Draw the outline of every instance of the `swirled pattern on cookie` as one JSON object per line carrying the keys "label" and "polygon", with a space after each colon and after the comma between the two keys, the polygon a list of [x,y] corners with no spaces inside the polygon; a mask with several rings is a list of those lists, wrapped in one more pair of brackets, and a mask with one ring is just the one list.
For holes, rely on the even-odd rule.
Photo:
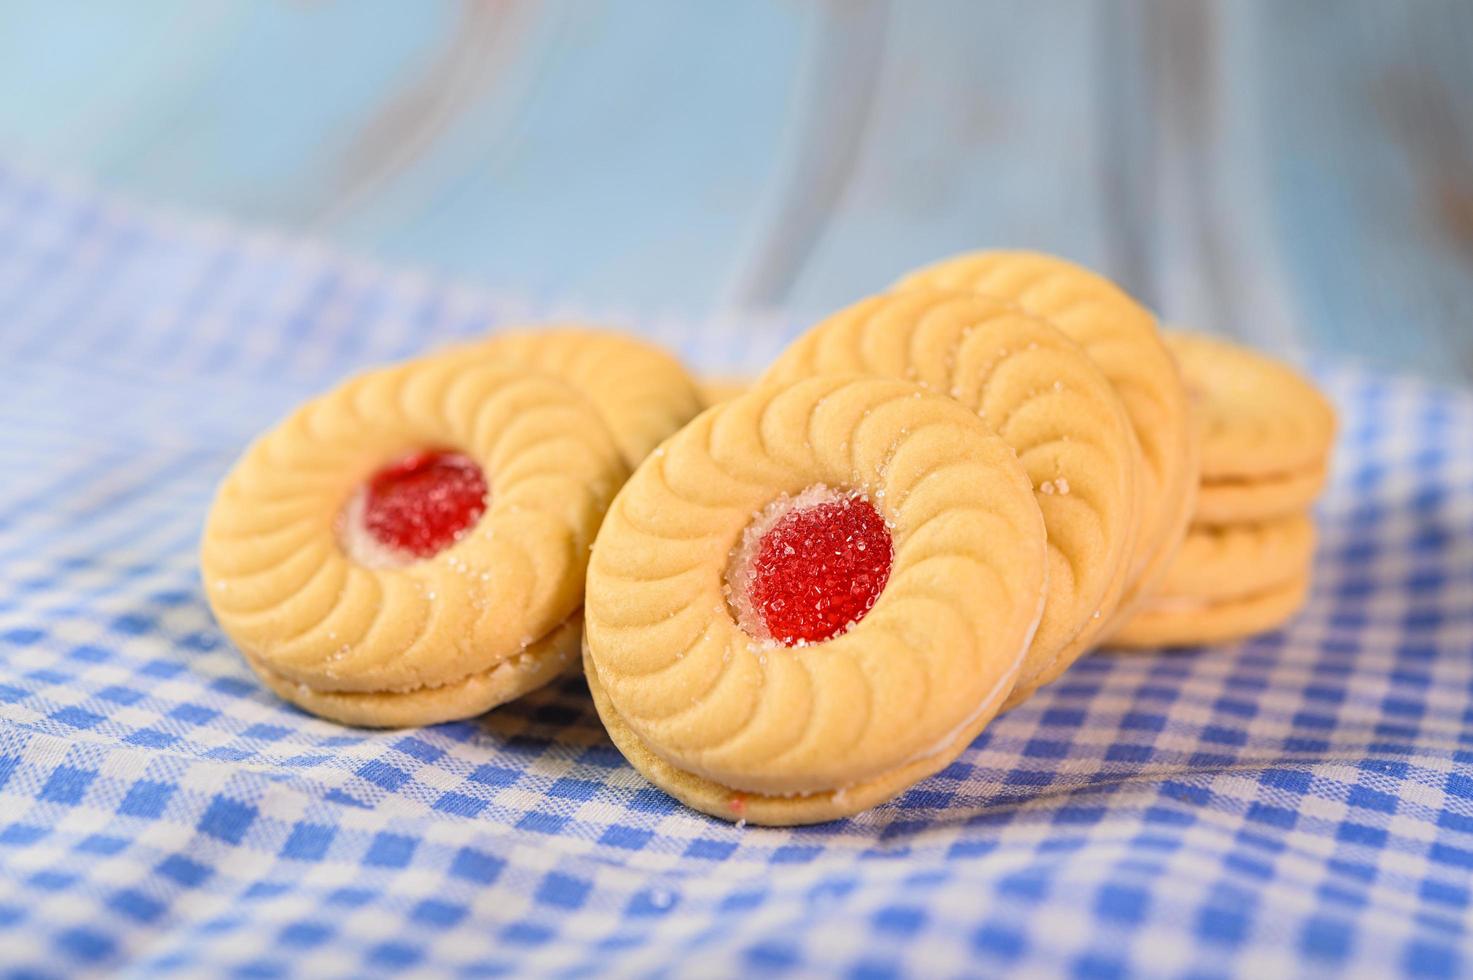
{"label": "swirled pattern on cookie", "polygon": [[1013,697],[1014,703],[1040,684],[1054,679],[1089,646],[1119,600],[1135,541],[1137,456],[1129,422],[1110,384],[1077,345],[1052,326],[1003,301],[986,295],[921,288],[867,299],[826,319],[789,347],[767,371],[765,381],[788,381],[819,374],[865,373],[907,379],[961,401],[1013,447],[1029,475],[1047,528],[1049,545],[1049,594],[1042,620]]}
{"label": "swirled pattern on cookie", "polygon": [[1180,375],[1159,334],[1154,316],[1108,280],[1068,261],[1047,255],[1016,251],[986,251],[960,255],[909,274],[896,287],[901,290],[918,287],[965,289],[1010,300],[1029,313],[1044,318],[1077,342],[1114,386],[1131,421],[1145,463],[1140,486],[1142,517],[1130,586],[1122,606],[1148,591],[1176,550],[1191,518],[1196,482],[1195,441]]}
{"label": "swirled pattern on cookie", "polygon": [[492,366],[529,368],[562,379],[590,400],[605,420],[630,468],[636,466],[656,445],[696,415],[705,406],[697,383],[672,354],[640,338],[611,330],[571,325],[552,325],[543,328],[516,328],[451,350],[455,354],[473,354]]}
{"label": "swirled pattern on cookie", "polygon": [[[784,795],[839,790],[909,766],[914,780],[944,766],[989,719],[1010,691],[1041,611],[1046,571],[1044,526],[1027,477],[1012,451],[965,407],[906,382],[876,378],[825,377],[755,389],[702,414],[643,463],[616,499],[593,549],[585,610],[587,657],[597,670],[604,704],[638,743],[679,771],[740,792]],[[835,622],[836,607],[854,610],[852,623]]]}
{"label": "swirled pattern on cookie", "polygon": [[409,691],[450,684],[518,656],[569,618],[580,605],[588,546],[627,469],[597,412],[571,388],[552,378],[505,371],[442,355],[366,373],[303,406],[249,448],[218,489],[202,538],[201,566],[208,599],[223,629],[250,660],[281,680],[325,692]]}

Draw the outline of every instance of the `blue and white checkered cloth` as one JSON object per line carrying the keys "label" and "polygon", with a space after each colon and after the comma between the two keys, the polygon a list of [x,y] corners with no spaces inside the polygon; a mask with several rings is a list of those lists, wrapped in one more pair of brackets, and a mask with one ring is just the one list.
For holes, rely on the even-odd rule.
{"label": "blue and white checkered cloth", "polygon": [[[212,488],[249,438],[301,399],[357,368],[519,316],[557,314],[543,304],[511,304],[279,239],[139,212],[98,195],[0,169],[0,890],[0,975],[358,976],[406,971],[430,976],[696,974],[1201,976],[1452,975],[1473,971],[1473,397],[1327,364],[1318,369],[1344,415],[1311,607],[1288,631],[1216,650],[1088,659],[983,735],[953,766],[887,805],[849,821],[799,830],[737,829],[690,812],[642,782],[606,740],[580,683],[575,680],[475,721],[391,734],[344,729],[295,712],[260,687],[214,626],[197,584],[195,542]],[[755,368],[781,347],[787,325],[635,323],[703,367]]]}

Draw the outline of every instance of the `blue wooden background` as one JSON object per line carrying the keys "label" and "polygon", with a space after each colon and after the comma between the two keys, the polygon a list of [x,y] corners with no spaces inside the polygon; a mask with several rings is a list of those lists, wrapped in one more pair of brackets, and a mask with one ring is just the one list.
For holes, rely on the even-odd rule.
{"label": "blue wooden background", "polygon": [[526,296],[678,316],[775,307],[812,316],[886,284],[907,267],[982,244],[1058,251],[1110,273],[1171,318],[1277,346],[1326,348],[1447,380],[1473,378],[1473,3],[1468,0],[1122,0],[1118,1],[708,0],[210,2],[167,0],[106,4],[0,1],[0,156],[82,174],[132,195],[274,225]]}

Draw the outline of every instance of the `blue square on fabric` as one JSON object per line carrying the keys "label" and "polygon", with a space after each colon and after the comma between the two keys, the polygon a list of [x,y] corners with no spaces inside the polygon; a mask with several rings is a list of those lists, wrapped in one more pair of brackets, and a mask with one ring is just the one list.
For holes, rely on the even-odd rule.
{"label": "blue square on fabric", "polygon": [[450,872],[455,876],[477,884],[488,885],[494,882],[501,873],[505,865],[504,860],[493,855],[466,846],[458,852],[452,862]]}
{"label": "blue square on fabric", "polygon": [[408,865],[419,843],[417,839],[404,835],[388,832],[380,832],[374,838],[364,858],[364,864],[381,867],[402,868]]}
{"label": "blue square on fabric", "polygon": [[289,883],[280,881],[256,881],[249,886],[243,894],[244,899],[248,901],[260,901],[278,897],[289,892],[293,886]]}
{"label": "blue square on fabric", "polygon": [[1349,954],[1355,936],[1349,922],[1320,915],[1313,915],[1305,923],[1300,933],[1299,948],[1309,958],[1337,963],[1342,962]]}
{"label": "blue square on fabric", "polygon": [[328,792],[324,798],[328,801],[361,809],[371,809],[370,805],[339,788],[334,788]]}
{"label": "blue square on fabric", "polygon": [[9,754],[11,755],[0,755],[0,788],[4,787],[17,769],[18,769],[22,761],[19,755]]}
{"label": "blue square on fabric", "polygon": [[153,819],[161,815],[177,787],[173,784],[144,779],[136,782],[131,786],[119,805],[117,812],[122,815]]}
{"label": "blue square on fabric", "polygon": [[145,634],[157,625],[154,619],[139,614],[127,613],[114,618],[110,625],[111,630],[118,633],[135,636]]}
{"label": "blue square on fabric", "polygon": [[907,809],[936,809],[946,806],[955,798],[955,793],[942,790],[923,788],[918,787],[907,791],[902,798],[902,804]]}
{"label": "blue square on fabric", "polygon": [[127,706],[131,706],[142,700],[145,696],[142,691],[118,685],[111,685],[97,692],[98,698]]}
{"label": "blue square on fabric", "polygon": [[147,662],[136,672],[141,676],[160,678],[168,678],[176,676],[184,671],[184,666],[176,661],[158,659]]}
{"label": "blue square on fabric", "polygon": [[1133,763],[1142,763],[1149,762],[1155,754],[1153,748],[1148,745],[1134,745],[1126,743],[1114,743],[1107,748],[1105,755],[1106,761]]}
{"label": "blue square on fabric", "polygon": [[221,640],[216,634],[205,632],[192,632],[181,637],[178,642],[181,647],[188,651],[199,652],[207,652],[215,649],[221,644]]}
{"label": "blue square on fabric", "polygon": [[1072,747],[1071,743],[1066,741],[1035,738],[1029,740],[1023,748],[1022,754],[1030,758],[1062,759],[1067,757]]}
{"label": "blue square on fabric", "polygon": [[666,814],[675,812],[680,805],[675,799],[662,791],[649,788],[642,788],[636,792],[627,804],[627,808],[633,812],[655,814]]}
{"label": "blue square on fabric", "polygon": [[60,765],[54,769],[44,785],[38,797],[42,801],[74,806],[81,802],[87,790],[98,775],[96,771],[67,765]]}
{"label": "blue square on fabric", "polygon": [[296,948],[312,948],[323,944],[334,935],[334,930],[323,923],[308,921],[290,923],[283,928],[278,935],[278,941],[281,945]]}
{"label": "blue square on fabric", "polygon": [[134,888],[125,888],[111,895],[106,903],[108,908],[126,917],[145,924],[155,922],[164,914],[166,907],[163,903]]}
{"label": "blue square on fabric", "polygon": [[1135,925],[1144,921],[1151,900],[1145,889],[1139,886],[1120,884],[1105,884],[1098,891],[1095,901],[1095,911],[1103,919],[1124,924]]}
{"label": "blue square on fabric", "polygon": [[1249,805],[1246,816],[1249,820],[1284,829],[1292,829],[1298,821],[1298,813],[1292,809],[1264,803],[1254,802]]}
{"label": "blue square on fabric", "polygon": [[[634,918],[649,918],[667,915],[675,909],[679,901],[679,896],[674,892],[662,886],[637,892],[630,900],[625,909],[625,915]],[[628,937],[633,941],[632,945],[636,945],[643,941],[641,936]]]}
{"label": "blue square on fabric", "polygon": [[239,844],[258,815],[258,808],[224,796],[217,795],[199,821],[198,828],[201,832],[233,844]]}
{"label": "blue square on fabric", "polygon": [[234,762],[243,761],[252,757],[255,753],[242,748],[227,746],[220,746],[211,749],[205,753],[205,758]]}
{"label": "blue square on fabric", "polygon": [[912,936],[926,925],[927,917],[923,908],[913,905],[891,905],[882,908],[875,913],[871,920],[875,928],[887,934],[903,937]]}
{"label": "blue square on fabric", "polygon": [[770,858],[772,864],[805,864],[811,862],[820,856],[824,849],[817,845],[797,845],[784,845],[774,850]]}
{"label": "blue square on fabric", "polygon": [[512,785],[522,776],[521,771],[512,768],[483,764],[473,771],[467,778],[475,782],[494,787],[503,787]]}
{"label": "blue square on fabric", "polygon": [[265,741],[278,741],[291,733],[291,729],[278,725],[262,723],[255,723],[241,733],[240,738]]}
{"label": "blue square on fabric", "polygon": [[545,945],[553,940],[556,934],[552,929],[542,924],[524,921],[510,924],[502,930],[499,937],[502,942],[512,945],[527,947],[533,947]]}
{"label": "blue square on fabric", "polygon": [[653,837],[653,831],[619,825],[614,825],[607,828],[599,838],[601,843],[627,850],[642,850]]}
{"label": "blue square on fabric", "polygon": [[1429,850],[1429,858],[1436,863],[1466,869],[1473,869],[1473,850],[1465,849],[1442,843],[1434,843]]}
{"label": "blue square on fabric", "polygon": [[104,856],[117,854],[126,849],[129,843],[126,839],[114,836],[102,834],[92,834],[85,838],[76,845],[75,850],[79,853],[95,854]]}
{"label": "blue square on fabric", "polygon": [[1122,718],[1119,726],[1122,730],[1133,731],[1159,732],[1164,730],[1166,723],[1165,715],[1134,711],[1126,713]]}
{"label": "blue square on fabric", "polygon": [[1241,852],[1234,852],[1226,855],[1222,860],[1223,866],[1240,874],[1266,881],[1273,878],[1273,867],[1271,863],[1248,855]]}
{"label": "blue square on fabric", "polygon": [[214,720],[219,715],[219,711],[204,706],[191,703],[184,703],[173,709],[169,714],[172,717],[189,724],[202,725]]}
{"label": "blue square on fabric", "polygon": [[545,876],[537,888],[535,895],[537,901],[542,904],[568,909],[579,909],[585,904],[592,886],[590,881],[558,872],[551,872]]}
{"label": "blue square on fabric", "polygon": [[1209,906],[1201,910],[1198,915],[1195,933],[1199,939],[1216,943],[1235,946],[1242,943],[1248,932],[1249,920],[1245,914],[1236,910]]}
{"label": "blue square on fabric", "polygon": [[464,905],[450,903],[434,899],[425,899],[416,905],[409,916],[413,922],[441,929],[449,929],[465,919],[470,910]]}
{"label": "blue square on fabric", "polygon": [[533,811],[525,814],[517,821],[516,828],[549,835],[557,835],[570,821],[570,817]]}
{"label": "blue square on fabric", "polygon": [[66,890],[79,880],[79,875],[46,869],[32,874],[27,880],[27,884],[41,890],[54,892]]}
{"label": "blue square on fabric", "polygon": [[1473,902],[1473,892],[1468,885],[1456,884],[1434,880],[1424,880],[1420,885],[1419,894],[1425,901],[1449,906],[1459,910],[1467,909]]}
{"label": "blue square on fabric", "polygon": [[794,969],[802,960],[795,946],[789,942],[774,940],[766,940],[753,945],[743,952],[743,957],[749,966],[759,970],[774,971],[785,971]]}
{"label": "blue square on fabric", "polygon": [[163,860],[157,867],[158,873],[186,887],[198,887],[213,875],[213,870],[181,855],[171,855]]}
{"label": "blue square on fabric", "polygon": [[1461,958],[1457,950],[1450,946],[1439,943],[1417,939],[1408,943],[1403,960],[1404,965],[1410,975],[1432,977],[1450,977],[1459,976],[1461,969]]}
{"label": "blue square on fabric", "polygon": [[105,720],[105,716],[74,706],[68,706],[57,711],[49,716],[51,720],[75,728],[85,730],[93,728]]}
{"label": "blue square on fabric", "polygon": [[332,905],[349,908],[358,908],[363,907],[373,902],[376,897],[376,893],[363,888],[347,887],[341,887],[333,890],[327,897],[327,902]]}
{"label": "blue square on fabric", "polygon": [[971,937],[971,945],[976,950],[1007,962],[1013,961],[1019,958],[1027,948],[1026,938],[1017,930],[1001,924],[988,923],[981,926],[974,931]]}
{"label": "blue square on fabric", "polygon": [[437,798],[433,805],[434,810],[452,815],[464,817],[474,817],[478,815],[489,805],[489,801],[482,800],[465,794],[453,791],[447,791]]}
{"label": "blue square on fabric", "polygon": [[1303,795],[1309,791],[1312,781],[1312,774],[1307,771],[1282,769],[1269,769],[1263,773],[1259,780],[1262,785],[1287,791],[1294,794]]}
{"label": "blue square on fabric", "polygon": [[583,801],[591,799],[601,789],[602,784],[591,780],[563,777],[556,780],[548,789],[548,795],[555,797]]}
{"label": "blue square on fabric", "polygon": [[361,765],[356,771],[356,775],[382,788],[391,792],[398,790],[410,777],[408,773],[402,769],[379,760],[369,760]]}
{"label": "blue square on fabric", "polygon": [[1336,831],[1336,839],[1344,843],[1356,844],[1378,848],[1384,847],[1388,838],[1388,831],[1351,821],[1341,822]]}
{"label": "blue square on fabric", "polygon": [[73,927],[58,933],[56,937],[56,944],[61,951],[78,960],[93,963],[103,960],[113,955],[116,950],[116,940],[110,936],[95,930],[83,927]]}
{"label": "blue square on fabric", "polygon": [[1351,787],[1347,797],[1347,804],[1354,808],[1387,814],[1393,814],[1397,812],[1399,801],[1395,795],[1357,785]]}
{"label": "blue square on fabric", "polygon": [[[1444,789],[1447,794],[1455,798],[1473,800],[1473,774],[1454,772],[1448,774],[1444,782]],[[1468,721],[1473,721],[1471,717]]]}
{"label": "blue square on fabric", "polygon": [[1473,834],[1473,813],[1455,813],[1451,811],[1440,811],[1438,815],[1438,826],[1445,830],[1454,830],[1462,834]]}
{"label": "blue square on fabric", "polygon": [[954,858],[973,858],[983,856],[994,852],[998,846],[996,841],[985,839],[968,840],[964,839],[955,842],[947,849],[948,856]]}
{"label": "blue square on fabric", "polygon": [[424,957],[424,948],[399,941],[390,941],[375,945],[368,950],[365,959],[372,967],[394,970],[403,970],[416,964]]}
{"label": "blue square on fabric", "polygon": [[1206,725],[1201,732],[1202,741],[1223,745],[1240,746],[1246,745],[1247,740],[1247,732],[1241,729],[1232,728],[1216,725]]}
{"label": "blue square on fabric", "polygon": [[401,739],[393,745],[395,749],[420,761],[427,763],[432,763],[445,756],[445,751],[417,737],[410,736]]}
{"label": "blue square on fabric", "polygon": [[1033,902],[1041,900],[1047,892],[1047,880],[1041,872],[1020,871],[1008,874],[998,880],[997,887],[998,892],[1012,899]]}
{"label": "blue square on fabric", "polygon": [[897,980],[907,975],[897,960],[874,957],[867,957],[854,962],[845,973],[847,980]]}
{"label": "blue square on fabric", "polygon": [[701,838],[697,838],[690,841],[683,852],[684,856],[693,858],[718,861],[727,859],[737,850],[736,842],[723,841]]}

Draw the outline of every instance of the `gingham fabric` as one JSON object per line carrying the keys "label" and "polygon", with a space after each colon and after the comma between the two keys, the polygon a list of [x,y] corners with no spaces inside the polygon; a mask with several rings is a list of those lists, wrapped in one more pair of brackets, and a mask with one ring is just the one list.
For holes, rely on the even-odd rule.
{"label": "gingham fabric", "polygon": [[[954,764],[894,802],[849,821],[798,830],[736,828],[687,811],[637,777],[607,741],[576,680],[472,722],[384,734],[340,728],[285,707],[258,684],[212,623],[197,580],[195,543],[212,488],[253,433],[353,369],[519,317],[559,313],[535,298],[516,305],[335,256],[317,247],[139,211],[96,194],[0,169],[0,891],[0,973],[10,976],[230,976],[761,974],[996,976],[1454,975],[1473,969],[1469,937],[1473,831],[1473,397],[1328,364],[1318,370],[1342,410],[1343,430],[1310,608],[1288,631],[1224,648],[1134,656],[1095,655],[993,727]],[[755,368],[780,348],[792,325],[745,322],[686,324],[621,318],[709,368]]]}

